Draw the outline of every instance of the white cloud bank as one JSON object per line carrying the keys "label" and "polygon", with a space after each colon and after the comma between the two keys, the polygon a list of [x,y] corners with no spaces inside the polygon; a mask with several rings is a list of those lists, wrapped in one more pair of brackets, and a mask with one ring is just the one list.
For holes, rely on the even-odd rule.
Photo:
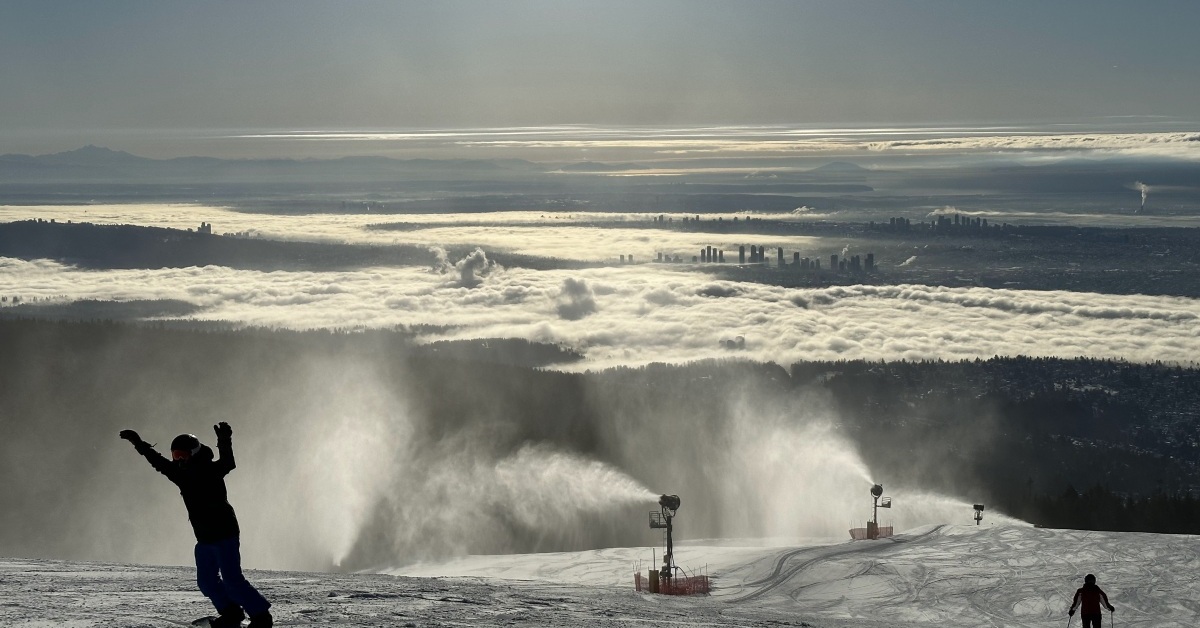
{"label": "white cloud bank", "polygon": [[[1191,298],[917,286],[852,286],[799,289],[714,280],[705,275],[650,266],[629,266],[570,271],[539,271],[517,268],[491,270],[473,287],[463,285],[460,274],[413,268],[383,268],[338,272],[257,272],[218,267],[148,270],[82,270],[48,261],[28,262],[0,257],[0,294],[63,301],[86,299],[179,299],[205,308],[190,318],[285,328],[375,328],[422,324],[452,327],[437,338],[521,338],[570,346],[588,356],[580,369],[729,357],[786,363],[809,359],[958,359],[1007,355],[1110,357],[1138,361],[1192,362],[1200,352],[1200,301]],[[722,346],[722,339],[744,336],[745,349],[733,353]]]}
{"label": "white cloud bank", "polygon": [[605,127],[580,125],[576,126],[348,133],[319,133],[305,132],[245,135],[241,138],[304,141],[351,141],[434,144],[452,144],[472,148],[564,150],[638,150],[661,154],[722,154],[733,155],[785,153],[804,154],[855,151],[1023,152],[1030,151],[1064,151],[1113,152],[1193,159],[1200,159],[1200,132],[1190,130],[1179,132],[1126,132],[1103,130],[1063,133],[1044,126],[952,126],[848,128],[812,128],[781,126],[719,126],[684,128],[650,127]]}
{"label": "white cloud bank", "polygon": [[808,137],[795,137],[785,133],[739,137],[717,135],[684,137],[660,136],[619,138],[513,139],[462,141],[463,146],[500,149],[556,149],[589,150],[618,149],[652,151],[661,155],[680,155],[695,154],[741,156],[756,154],[773,155],[785,154],[810,155],[826,153],[881,152],[894,151],[940,153],[1025,153],[1034,152],[1120,154],[1132,156],[1200,159],[1200,132],[1126,133],[968,132],[915,130],[908,133],[901,132],[872,134],[854,133],[833,133]]}

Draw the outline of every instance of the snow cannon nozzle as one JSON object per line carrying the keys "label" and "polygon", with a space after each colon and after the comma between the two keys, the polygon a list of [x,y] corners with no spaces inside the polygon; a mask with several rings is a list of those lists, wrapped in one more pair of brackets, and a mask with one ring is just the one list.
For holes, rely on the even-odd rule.
{"label": "snow cannon nozzle", "polygon": [[883,488],[881,484],[875,484],[871,490],[871,494],[875,497],[880,497],[883,493]]}
{"label": "snow cannon nozzle", "polygon": [[659,500],[659,505],[668,510],[674,511],[678,510],[681,504],[681,501],[678,495],[662,495]]}

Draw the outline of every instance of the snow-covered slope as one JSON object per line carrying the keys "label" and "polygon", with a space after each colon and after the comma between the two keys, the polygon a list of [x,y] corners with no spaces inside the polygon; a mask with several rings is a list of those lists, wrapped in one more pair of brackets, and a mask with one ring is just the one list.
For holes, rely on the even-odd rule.
{"label": "snow-covered slope", "polygon": [[[815,540],[788,547],[765,547],[718,540],[677,548],[681,566],[707,570],[717,579],[714,595],[700,598],[670,598],[632,592],[632,573],[639,562],[648,569],[653,548],[620,548],[585,552],[464,558],[436,565],[417,565],[387,574],[335,574],[251,571],[248,576],[273,600],[278,625],[425,626],[509,625],[528,626],[593,626],[654,625],[876,627],[991,626],[1022,627],[1064,625],[1071,596],[1085,573],[1094,573],[1116,607],[1115,626],[1194,627],[1200,618],[1200,538],[1183,536],[1053,530],[1013,525],[923,527],[880,541]],[[0,561],[0,626],[164,627],[182,624],[211,610],[195,589],[190,568],[139,566],[10,559]]]}

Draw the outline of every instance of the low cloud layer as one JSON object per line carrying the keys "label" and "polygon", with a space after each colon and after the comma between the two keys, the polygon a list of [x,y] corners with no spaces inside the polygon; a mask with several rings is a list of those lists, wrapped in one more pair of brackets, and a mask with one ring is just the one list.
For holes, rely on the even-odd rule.
{"label": "low cloud layer", "polygon": [[825,129],[804,130],[758,127],[721,131],[701,130],[691,134],[589,135],[491,139],[462,139],[459,144],[477,148],[508,149],[639,150],[664,155],[702,154],[735,156],[780,154],[803,155],[836,153],[906,151],[949,153],[980,152],[1056,152],[1115,153],[1200,160],[1200,132],[1125,133],[1115,132],[1058,133],[1040,129],[1005,128]]}
{"label": "low cloud layer", "polygon": [[961,126],[937,127],[803,128],[780,126],[729,126],[694,128],[636,128],[572,126],[513,129],[389,133],[291,133],[243,136],[249,139],[347,141],[443,143],[478,149],[577,150],[630,150],[661,154],[723,154],[731,156],[754,154],[806,154],[857,151],[936,151],[940,152],[1115,151],[1193,159],[1200,159],[1200,134],[1193,131],[1136,133],[1107,131],[1060,133],[1048,127],[1024,126],[981,127]]}
{"label": "low cloud layer", "polygon": [[868,142],[865,147],[874,151],[901,150],[980,151],[1125,151],[1183,158],[1200,158],[1200,133],[1186,132],[1182,133],[1096,133],[1050,134],[1045,133],[909,139],[898,139]]}
{"label": "low cloud layer", "polygon": [[568,320],[579,320],[595,312],[597,308],[594,292],[584,279],[568,278],[564,280],[558,299],[557,310],[559,317]]}
{"label": "low cloud layer", "polygon": [[1189,363],[1200,351],[1200,301],[1191,298],[918,286],[843,286],[814,289],[793,289],[756,284],[713,280],[710,276],[646,265],[567,271],[540,271],[518,268],[498,269],[481,276],[473,287],[464,286],[460,275],[419,268],[386,268],[341,272],[256,272],[217,267],[151,270],[82,270],[48,261],[31,262],[0,258],[0,294],[52,301],[175,299],[205,308],[190,318],[289,328],[383,328],[398,325],[432,325],[449,330],[429,339],[502,337],[556,343],[576,348],[588,357],[577,369],[729,357],[720,340],[743,335],[746,347],[738,357],[783,363],[811,359],[965,359],[997,355],[1086,356]]}

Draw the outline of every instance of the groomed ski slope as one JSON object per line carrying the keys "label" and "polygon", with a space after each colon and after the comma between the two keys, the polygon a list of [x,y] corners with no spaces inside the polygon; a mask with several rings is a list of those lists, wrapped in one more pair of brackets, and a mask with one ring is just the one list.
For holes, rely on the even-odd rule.
{"label": "groomed ski slope", "polygon": [[[1197,537],[1040,529],[1022,525],[986,525],[982,526],[926,526],[879,541],[808,540],[784,547],[760,547],[729,540],[681,543],[676,554],[682,567],[707,569],[715,578],[716,593],[706,598],[674,598],[633,593],[631,575],[639,559],[645,571],[654,548],[619,548],[573,553],[467,557],[443,563],[410,566],[385,574],[335,574],[249,571],[249,578],[274,601],[277,625],[410,626],[743,626],[807,625],[820,627],[1065,626],[1070,598],[1085,573],[1094,572],[1116,606],[1115,626],[1191,627],[1200,624],[1200,541]],[[0,625],[24,627],[166,627],[180,625],[211,610],[195,588],[191,568],[0,559]]]}

